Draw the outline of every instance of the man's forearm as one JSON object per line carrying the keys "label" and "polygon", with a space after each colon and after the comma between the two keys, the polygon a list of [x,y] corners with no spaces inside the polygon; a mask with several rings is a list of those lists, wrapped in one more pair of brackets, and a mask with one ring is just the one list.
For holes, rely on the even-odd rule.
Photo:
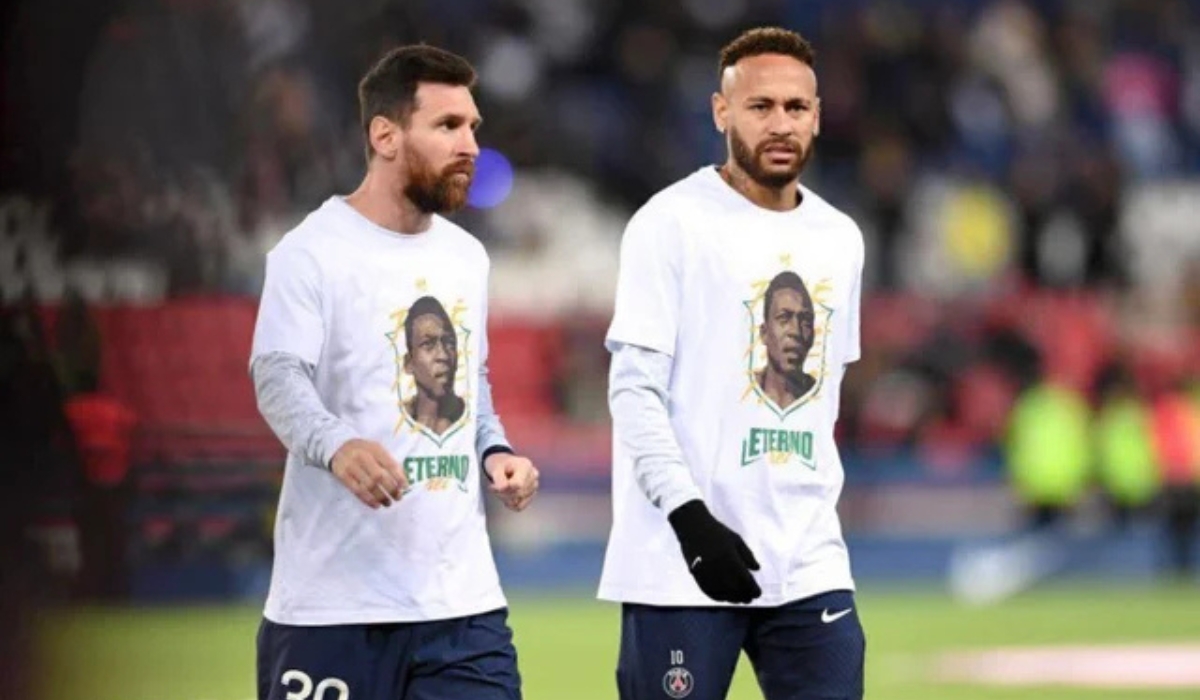
{"label": "man's forearm", "polygon": [[500,419],[494,408],[487,368],[483,366],[480,370],[478,378],[477,426],[476,437],[476,451],[481,463],[491,454],[498,452],[513,452]]}
{"label": "man's forearm", "polygon": [[269,426],[289,451],[301,455],[306,463],[328,469],[335,453],[346,441],[358,437],[354,430],[327,410],[322,402],[313,382],[314,367],[291,353],[273,352],[256,358],[251,369],[259,410]]}
{"label": "man's forearm", "polygon": [[610,375],[609,400],[615,432],[622,445],[633,457],[636,480],[648,499],[667,514],[688,501],[701,498],[701,493],[684,461],[682,453],[670,423],[668,408],[668,390],[673,358],[662,353],[632,345],[620,345],[613,354]]}

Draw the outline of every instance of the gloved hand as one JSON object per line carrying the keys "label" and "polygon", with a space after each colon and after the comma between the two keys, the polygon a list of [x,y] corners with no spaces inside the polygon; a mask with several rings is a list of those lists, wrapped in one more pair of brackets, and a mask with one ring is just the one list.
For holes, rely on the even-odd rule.
{"label": "gloved hand", "polygon": [[668,515],[668,519],[678,538],[687,566],[702,591],[714,600],[735,603],[748,603],[760,596],[762,591],[750,572],[757,571],[760,567],[753,554],[740,536],[712,516],[703,501],[696,499],[681,505]]}

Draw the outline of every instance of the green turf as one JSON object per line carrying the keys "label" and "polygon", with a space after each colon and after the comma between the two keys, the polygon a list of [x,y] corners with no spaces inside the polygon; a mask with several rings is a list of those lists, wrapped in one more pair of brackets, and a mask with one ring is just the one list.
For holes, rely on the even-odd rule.
{"label": "green turf", "polygon": [[[1029,594],[995,608],[977,609],[958,607],[939,595],[866,590],[859,595],[860,614],[868,634],[868,698],[886,700],[1016,700],[1050,698],[1057,700],[1097,700],[1135,697],[1168,700],[1199,697],[1198,691],[1087,691],[1062,688],[996,689],[967,685],[946,686],[930,683],[923,668],[937,651],[1024,644],[1183,641],[1200,642],[1200,590],[1193,588],[1143,588],[1061,587]],[[254,696],[254,636],[258,619],[258,609],[213,607],[181,609],[77,610],[44,617],[42,640],[46,700],[248,700]],[[613,675],[617,626],[616,608],[581,598],[516,598],[512,602],[511,622],[515,631],[527,700],[601,700],[615,697]],[[761,697],[743,664],[729,698],[737,700]]]}

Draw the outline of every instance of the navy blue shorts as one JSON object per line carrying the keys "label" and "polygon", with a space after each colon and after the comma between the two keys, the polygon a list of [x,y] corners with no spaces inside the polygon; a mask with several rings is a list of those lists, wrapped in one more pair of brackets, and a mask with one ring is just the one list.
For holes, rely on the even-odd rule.
{"label": "navy blue shorts", "polygon": [[741,651],[747,652],[765,700],[861,700],[864,690],[865,639],[851,591],[835,591],[773,608],[667,607],[623,604],[621,642],[616,680],[621,700],[658,700],[686,698],[690,700],[725,700]]}
{"label": "navy blue shorts", "polygon": [[443,700],[461,698],[488,700],[520,700],[521,694],[516,654],[507,620],[507,609],[450,620],[413,623],[362,624],[331,626],[290,626],[262,620],[257,639],[258,700]]}

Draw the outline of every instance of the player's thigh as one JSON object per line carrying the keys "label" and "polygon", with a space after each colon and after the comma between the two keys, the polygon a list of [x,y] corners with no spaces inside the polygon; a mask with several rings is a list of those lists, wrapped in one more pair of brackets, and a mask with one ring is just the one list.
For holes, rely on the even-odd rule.
{"label": "player's thigh", "polygon": [[280,625],[263,619],[257,636],[257,675],[259,700],[383,700],[394,696],[401,655],[400,649],[387,650],[395,635],[369,625],[310,626]]}
{"label": "player's thigh", "polygon": [[836,591],[771,609],[757,611],[749,632],[746,649],[766,700],[858,700],[862,698],[866,643],[853,594],[848,591]]}
{"label": "player's thigh", "polygon": [[620,700],[660,700],[686,697],[690,700],[724,700],[733,676],[749,622],[748,611],[724,608],[681,608],[626,604],[622,606],[621,638],[617,672],[617,683]]}
{"label": "player's thigh", "polygon": [[507,621],[507,609],[450,620],[427,623],[414,641],[413,671],[402,700],[444,700],[448,698],[469,698],[473,700],[521,700],[521,683],[512,632]]}

